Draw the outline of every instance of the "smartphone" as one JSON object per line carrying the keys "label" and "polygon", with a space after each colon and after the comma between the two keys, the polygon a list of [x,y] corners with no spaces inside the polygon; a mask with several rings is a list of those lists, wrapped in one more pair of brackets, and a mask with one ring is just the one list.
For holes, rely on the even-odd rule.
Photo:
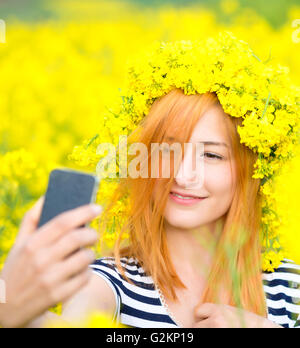
{"label": "smartphone", "polygon": [[[100,180],[96,175],[90,174],[75,170],[64,168],[56,169],[51,172],[49,178],[48,187],[45,195],[45,199],[38,227],[39,228],[58,215],[66,211],[74,209],[81,206],[95,202],[97,192],[99,188]],[[77,227],[88,227],[89,223],[88,223]]]}

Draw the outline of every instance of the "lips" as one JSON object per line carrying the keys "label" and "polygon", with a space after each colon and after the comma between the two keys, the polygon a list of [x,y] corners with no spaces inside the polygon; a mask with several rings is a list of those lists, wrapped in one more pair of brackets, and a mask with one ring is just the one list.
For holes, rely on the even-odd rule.
{"label": "lips", "polygon": [[176,191],[172,191],[169,193],[173,194],[177,194],[183,197],[199,198],[201,199],[202,198],[207,198],[205,197],[201,197],[201,196],[190,193],[186,194],[187,193],[183,193]]}
{"label": "lips", "polygon": [[179,196],[174,192],[170,192],[169,196],[172,201],[177,204],[184,206],[192,206],[196,204],[200,204],[200,202],[204,200],[207,197],[202,197],[204,198],[197,196],[199,197],[191,196]]}

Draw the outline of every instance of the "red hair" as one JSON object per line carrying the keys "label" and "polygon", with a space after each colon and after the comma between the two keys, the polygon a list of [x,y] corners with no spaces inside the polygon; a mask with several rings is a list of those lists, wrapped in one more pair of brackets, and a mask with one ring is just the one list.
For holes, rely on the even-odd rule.
{"label": "red hair", "polygon": [[[259,192],[260,180],[252,178],[253,166],[257,158],[256,154],[240,142],[237,126],[241,125],[242,119],[223,114],[236,164],[236,185],[231,206],[225,216],[225,221],[216,243],[214,258],[208,277],[206,288],[198,303],[210,302],[215,303],[222,303],[244,308],[244,309],[266,317],[266,306],[262,282],[260,226],[261,216],[261,205]],[[150,275],[168,299],[177,300],[175,288],[186,288],[177,274],[171,261],[164,228],[164,218],[163,214],[174,179],[174,169],[170,178],[136,178],[121,178],[111,200],[102,215],[102,231],[107,228],[108,222],[105,218],[109,212],[122,197],[126,196],[130,206],[125,223],[120,230],[113,252],[108,254],[115,257],[117,265],[124,278],[129,281],[120,262],[121,257],[136,257],[146,273]],[[146,144],[149,154],[151,150],[151,143],[158,143],[167,142],[170,136],[182,145],[188,142],[196,124],[207,109],[220,104],[215,93],[185,95],[181,89],[175,88],[167,94],[155,100],[148,114],[130,136],[128,143],[136,141]],[[128,245],[121,247],[122,236],[125,232],[129,234]],[[153,201],[153,191],[155,182],[158,183],[156,196],[160,198]],[[224,290],[227,295],[225,299],[220,300]],[[151,153],[147,159],[150,165]]]}

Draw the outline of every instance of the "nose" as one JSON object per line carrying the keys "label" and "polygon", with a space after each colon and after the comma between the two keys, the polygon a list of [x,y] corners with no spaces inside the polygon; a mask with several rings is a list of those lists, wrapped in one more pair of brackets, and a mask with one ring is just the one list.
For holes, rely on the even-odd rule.
{"label": "nose", "polygon": [[194,182],[195,184],[196,177],[195,173],[193,170],[187,169],[187,162],[183,163],[185,161],[182,161],[182,162],[175,178],[177,184],[186,188],[190,187]]}
{"label": "nose", "polygon": [[193,148],[188,145],[186,150],[185,146],[185,153],[184,158],[181,163],[175,177],[175,180],[178,185],[183,187],[187,189],[199,189],[203,187],[204,179],[204,165],[202,156],[198,156],[199,152],[198,153],[196,149],[196,160],[193,152]]}

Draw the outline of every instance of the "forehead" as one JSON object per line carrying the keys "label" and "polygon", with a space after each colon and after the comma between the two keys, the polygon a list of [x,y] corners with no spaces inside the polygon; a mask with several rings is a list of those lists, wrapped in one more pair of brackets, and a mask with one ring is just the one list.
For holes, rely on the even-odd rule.
{"label": "forehead", "polygon": [[229,144],[228,132],[226,126],[225,117],[228,117],[224,112],[221,106],[217,104],[217,106],[212,107],[205,112],[197,123],[192,133],[190,141],[208,141],[223,142]]}

